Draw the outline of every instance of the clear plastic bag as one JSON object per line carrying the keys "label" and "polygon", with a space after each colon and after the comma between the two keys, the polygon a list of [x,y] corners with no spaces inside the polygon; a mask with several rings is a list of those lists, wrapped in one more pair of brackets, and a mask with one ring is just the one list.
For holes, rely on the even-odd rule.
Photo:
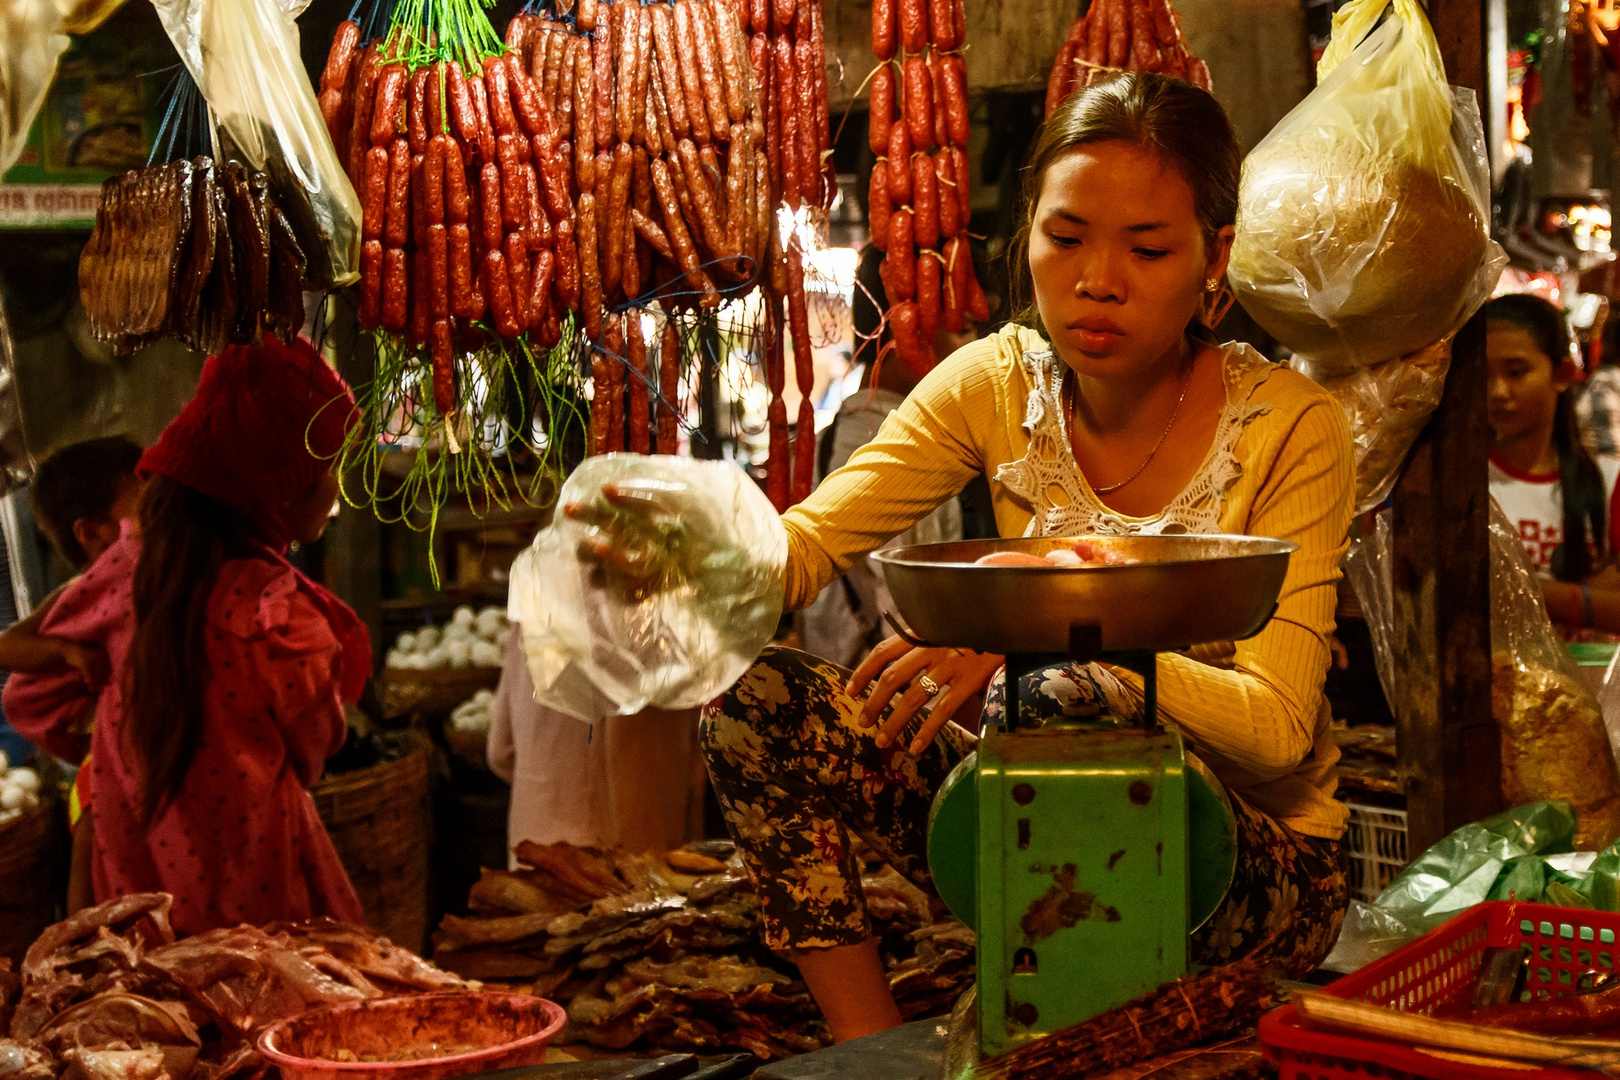
{"label": "clear plastic bag", "polygon": [[[1319,66],[1319,86],[1280,122],[1244,162],[1238,222],[1228,275],[1239,300],[1252,318],[1291,350],[1308,357],[1319,376],[1331,377],[1418,352],[1456,331],[1487,297],[1506,259],[1490,237],[1489,173],[1479,112],[1471,92],[1448,87],[1436,41],[1417,0],[1352,0],[1335,16],[1332,41]],[[1390,5],[1390,18],[1373,28]]]}
{"label": "clear plastic bag", "polygon": [[333,146],[301,58],[296,17],[308,3],[303,0],[153,0],[166,31],[214,113],[224,142],[217,155],[223,160],[236,160],[267,173],[279,206],[287,215],[307,261],[306,280],[311,289],[322,290],[358,281],[362,208]]}
{"label": "clear plastic bag", "polygon": [[[1573,805],[1580,821],[1574,839],[1579,850],[1599,850],[1620,836],[1620,775],[1602,711],[1552,626],[1542,598],[1540,584],[1528,560],[1516,528],[1492,500],[1490,527],[1490,572],[1492,623],[1492,714],[1501,732],[1502,792],[1507,806],[1518,806],[1544,800],[1563,800]],[[1392,705],[1407,699],[1405,688],[1411,681],[1436,678],[1434,659],[1414,643],[1402,640],[1391,589],[1392,539],[1391,514],[1387,510],[1376,515],[1370,531],[1354,539],[1345,566],[1366,617],[1381,682]]]}
{"label": "clear plastic bag", "polygon": [[[779,517],[756,483],[734,465],[665,456],[611,454],[588,459],[566,480],[558,506],[583,505],[599,516],[591,525],[561,512],[512,566],[509,616],[518,624],[538,702],[589,722],[650,708],[687,709],[703,705],[738,680],[772,638],[782,615],[787,538]],[[603,539],[640,569],[632,575],[580,558],[581,543]],[[611,484],[618,501],[610,504],[603,492]]]}
{"label": "clear plastic bag", "polygon": [[1379,506],[1393,489],[1410,449],[1442,397],[1450,361],[1452,336],[1416,353],[1339,376],[1321,376],[1308,358],[1296,356],[1291,366],[1319,382],[1342,405],[1350,424],[1355,452],[1357,513],[1364,513]]}
{"label": "clear plastic bag", "polygon": [[1548,618],[1540,586],[1516,527],[1493,501],[1490,526],[1492,618],[1492,712],[1502,733],[1502,792],[1509,806],[1547,799],[1567,800],[1577,811],[1576,847],[1581,850],[1601,849],[1620,836],[1620,780],[1601,710]]}
{"label": "clear plastic bag", "polygon": [[90,33],[120,6],[123,0],[0,0],[0,87],[0,175],[14,166],[52,83],[60,57],[70,44],[68,35]]}

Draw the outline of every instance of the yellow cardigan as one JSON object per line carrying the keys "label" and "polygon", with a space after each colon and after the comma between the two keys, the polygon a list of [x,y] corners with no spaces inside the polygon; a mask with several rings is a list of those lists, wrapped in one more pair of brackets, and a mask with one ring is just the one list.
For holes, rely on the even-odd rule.
{"label": "yellow cardigan", "polygon": [[[1352,512],[1353,458],[1349,427],[1339,407],[1313,382],[1285,368],[1259,365],[1240,389],[1252,413],[1232,449],[1239,469],[1219,504],[1219,530],[1291,540],[1301,546],[1291,559],[1276,615],[1261,634],[1245,642],[1200,646],[1187,655],[1163,655],[1158,666],[1160,718],[1176,725],[1231,792],[1298,833],[1332,840],[1342,836],[1347,812],[1335,799],[1337,750],[1328,732],[1330,717],[1322,689],[1330,657],[1338,578]],[[1031,441],[1024,424],[1032,382],[1022,354],[1047,348],[1031,329],[1012,326],[960,350],[938,365],[884,423],[875,438],[783,518],[790,539],[785,592],[790,611],[806,605],[858,557],[873,550],[955,495],[978,473],[989,477],[1000,536],[1025,536],[1038,510],[997,481],[999,467],[1025,457]],[[1121,681],[1140,693],[1140,679],[1118,670]]]}

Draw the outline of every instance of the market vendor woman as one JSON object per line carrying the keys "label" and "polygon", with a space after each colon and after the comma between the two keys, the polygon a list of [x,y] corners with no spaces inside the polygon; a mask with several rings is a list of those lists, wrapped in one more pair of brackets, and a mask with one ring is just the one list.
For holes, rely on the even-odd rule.
{"label": "market vendor woman", "polygon": [[[1076,94],[1045,125],[1025,175],[1026,215],[1013,266],[1028,273],[1034,304],[1023,323],[959,350],[927,375],[869,444],[783,519],[788,535],[786,605],[797,609],[852,563],[953,496],[978,473],[989,477],[1001,536],[1241,532],[1297,542],[1274,618],[1257,638],[1159,657],[1158,707],[1232,795],[1241,851],[1226,902],[1192,940],[1194,960],[1215,964],[1259,952],[1296,976],[1316,966],[1334,943],[1347,901],[1339,847],[1347,813],[1334,799],[1336,756],[1322,691],[1354,487],[1351,440],[1341,409],[1315,385],[1241,345],[1216,345],[1199,319],[1223,277],[1234,228],[1240,155],[1228,119],[1210,94],[1158,75],[1122,75]],[[864,906],[850,836],[857,833],[898,870],[927,888],[926,824],[934,792],[976,742],[958,708],[987,687],[986,722],[1000,716],[999,657],[949,649],[915,649],[896,638],[879,646],[854,674],[793,650],[771,649],[704,714],[702,737],[716,792],[761,897],[767,943],[793,957],[840,1041],[900,1023]],[[1094,665],[1039,670],[1020,690],[1024,703],[1048,717],[1130,713],[1140,708],[1140,678]]]}

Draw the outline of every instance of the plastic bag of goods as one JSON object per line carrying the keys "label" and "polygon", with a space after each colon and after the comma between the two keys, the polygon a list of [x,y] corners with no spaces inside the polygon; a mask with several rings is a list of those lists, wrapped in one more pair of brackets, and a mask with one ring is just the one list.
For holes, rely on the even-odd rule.
{"label": "plastic bag of goods", "polygon": [[296,18],[308,0],[153,0],[168,35],[214,113],[226,145],[216,153],[223,160],[236,160],[267,173],[278,202],[288,217],[307,260],[307,287],[317,291],[357,282],[362,218],[360,202],[337,156],[301,58]]}
{"label": "plastic bag of goods", "polygon": [[120,6],[123,0],[0,0],[0,93],[0,175],[11,169],[20,156],[34,120],[42,107],[56,71],[59,59],[70,43],[69,35],[89,34]]}
{"label": "plastic bag of goods", "polygon": [[[1244,309],[1282,344],[1309,359],[1313,378],[1323,379],[1417,352],[1456,331],[1488,296],[1506,258],[1490,237],[1489,172],[1478,110],[1471,92],[1448,87],[1437,42],[1417,0],[1352,0],[1334,16],[1333,38],[1318,67],[1319,87],[1284,118],[1245,160],[1229,278]],[[1377,20],[1392,5],[1389,19]]]}
{"label": "plastic bag of goods", "polygon": [[1620,780],[1600,707],[1552,626],[1518,530],[1493,500],[1490,526],[1492,614],[1492,713],[1501,731],[1502,789],[1506,805],[1515,806],[1542,800],[1564,800],[1574,807],[1578,820],[1574,846],[1579,850],[1597,850],[1620,837]]}
{"label": "plastic bag of goods", "polygon": [[[589,522],[562,511],[515,562],[511,574],[510,617],[517,624],[538,702],[587,721],[654,708],[673,710],[699,707],[736,682],[773,636],[782,612],[787,540],[779,516],[756,484],[734,465],[665,456],[608,454],[586,460],[564,484],[558,506],[582,508]],[[616,557],[609,565],[581,556],[581,546],[598,541],[612,542]]]}

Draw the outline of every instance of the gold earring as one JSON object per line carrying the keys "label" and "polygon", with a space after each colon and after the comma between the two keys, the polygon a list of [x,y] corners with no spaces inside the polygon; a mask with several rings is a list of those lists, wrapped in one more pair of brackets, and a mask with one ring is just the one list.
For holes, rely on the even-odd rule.
{"label": "gold earring", "polygon": [[1212,292],[1216,290],[1220,283],[1220,278],[1210,278],[1205,283],[1205,292]]}

